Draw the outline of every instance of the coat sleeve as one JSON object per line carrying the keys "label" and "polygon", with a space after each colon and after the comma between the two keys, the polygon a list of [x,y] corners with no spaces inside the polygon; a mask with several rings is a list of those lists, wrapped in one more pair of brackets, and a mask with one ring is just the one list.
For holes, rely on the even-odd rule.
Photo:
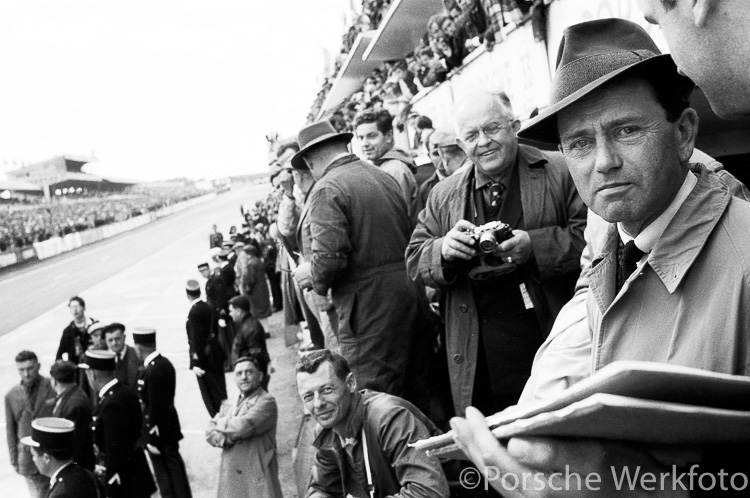
{"label": "coat sleeve", "polygon": [[561,213],[562,223],[528,230],[534,256],[542,281],[578,273],[581,254],[585,245],[584,232],[587,216],[587,209],[579,195],[570,175],[560,159],[554,159],[549,161],[551,168],[556,169],[555,175],[550,173],[548,199],[559,204],[555,208],[557,212]]}
{"label": "coat sleeve", "polygon": [[104,413],[100,415],[103,419],[103,425],[105,445],[105,468],[106,466],[105,478],[106,496],[111,497],[122,497],[122,486],[114,480],[116,475],[122,482],[123,476],[123,471],[127,465],[126,458],[130,455],[132,448],[128,448],[125,438],[125,434],[122,428],[127,426],[127,414],[125,408],[121,403],[107,403]]}
{"label": "coat sleeve", "polygon": [[435,288],[452,284],[455,279],[455,275],[446,279],[441,252],[442,244],[446,234],[452,227],[447,226],[449,222],[447,202],[442,194],[444,189],[435,187],[429,194],[426,206],[419,214],[417,224],[406,250],[406,257],[407,271],[410,278],[416,282]]}
{"label": "coat sleeve", "polygon": [[310,481],[305,498],[330,498],[344,496],[340,472],[335,457],[332,452],[319,450],[316,454],[311,472]]}
{"label": "coat sleeve", "polygon": [[289,242],[294,240],[299,222],[300,215],[300,211],[294,199],[283,195],[278,207],[277,224],[279,234]]}
{"label": "coat sleeve", "polygon": [[311,276],[315,292],[321,295],[326,295],[328,291],[343,275],[347,267],[348,255],[352,249],[349,237],[349,228],[342,195],[334,186],[327,185],[321,188],[315,188],[311,193],[309,213],[312,239]]}
{"label": "coat sleeve", "polygon": [[174,397],[175,385],[175,377],[165,370],[157,372],[148,372],[146,380],[148,384],[148,399],[145,408],[145,414],[147,419],[146,426],[148,438],[148,443],[158,448],[163,446],[161,435],[167,432],[167,424],[171,423],[169,418],[170,410]]}
{"label": "coat sleeve", "polygon": [[10,399],[10,392],[5,398],[6,431],[7,441],[7,446],[9,451],[10,463],[15,468],[18,464],[18,430],[17,423],[13,411],[12,403]]}
{"label": "coat sleeve", "polygon": [[235,442],[242,439],[246,439],[269,431],[276,427],[278,414],[276,402],[272,396],[268,395],[261,395],[260,399],[251,407],[246,411],[242,411],[239,415],[227,417],[226,426],[223,431],[229,442]]}

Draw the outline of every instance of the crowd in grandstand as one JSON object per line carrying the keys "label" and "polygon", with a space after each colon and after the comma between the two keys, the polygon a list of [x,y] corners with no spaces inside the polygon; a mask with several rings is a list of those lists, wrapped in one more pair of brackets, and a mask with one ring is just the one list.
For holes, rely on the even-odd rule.
{"label": "crowd in grandstand", "polygon": [[61,198],[57,197],[48,202],[44,201],[0,204],[0,252],[18,249],[55,237],[61,237],[71,233],[84,231],[101,226],[126,220],[200,195],[201,191],[192,187],[176,187],[150,189],[132,188],[120,194],[90,194],[83,196]]}

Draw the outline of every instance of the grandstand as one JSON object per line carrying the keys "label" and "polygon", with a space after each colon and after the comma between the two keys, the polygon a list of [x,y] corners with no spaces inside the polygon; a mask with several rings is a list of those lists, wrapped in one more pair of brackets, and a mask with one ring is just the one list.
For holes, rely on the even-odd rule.
{"label": "grandstand", "polygon": [[128,180],[101,177],[84,172],[82,168],[93,159],[80,156],[63,155],[7,172],[9,179],[13,181],[37,186],[47,199],[54,195],[118,193],[139,182]]}

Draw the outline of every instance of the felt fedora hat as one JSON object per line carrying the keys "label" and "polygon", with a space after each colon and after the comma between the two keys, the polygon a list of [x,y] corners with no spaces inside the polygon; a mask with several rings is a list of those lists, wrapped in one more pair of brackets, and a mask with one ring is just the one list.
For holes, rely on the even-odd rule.
{"label": "felt fedora hat", "polygon": [[323,120],[311,124],[305,127],[299,132],[298,141],[301,149],[291,159],[292,167],[296,169],[307,169],[307,165],[302,159],[303,155],[313,147],[324,142],[335,139],[348,142],[352,139],[353,135],[350,133],[338,133],[333,126],[328,120]]}
{"label": "felt fedora hat", "polygon": [[559,140],[556,117],[558,112],[566,108],[615,78],[626,75],[637,68],[644,71],[650,71],[672,77],[681,85],[689,85],[690,90],[694,85],[689,78],[679,75],[676,65],[669,54],[662,54],[654,42],[643,28],[632,22],[622,19],[610,18],[580,23],[569,27],[564,31],[558,52],[555,74],[552,83],[550,106],[529,122],[517,134],[521,138],[549,144],[557,144]]}

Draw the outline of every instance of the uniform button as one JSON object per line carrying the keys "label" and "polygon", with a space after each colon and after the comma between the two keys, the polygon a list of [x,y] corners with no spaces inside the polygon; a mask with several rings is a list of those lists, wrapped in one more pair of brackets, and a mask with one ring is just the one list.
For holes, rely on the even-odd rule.
{"label": "uniform button", "polygon": [[461,364],[463,361],[463,356],[460,354],[455,354],[453,357],[454,362],[457,364]]}
{"label": "uniform button", "polygon": [[462,313],[466,313],[468,310],[468,306],[465,304],[461,304],[459,305],[459,309]]}

